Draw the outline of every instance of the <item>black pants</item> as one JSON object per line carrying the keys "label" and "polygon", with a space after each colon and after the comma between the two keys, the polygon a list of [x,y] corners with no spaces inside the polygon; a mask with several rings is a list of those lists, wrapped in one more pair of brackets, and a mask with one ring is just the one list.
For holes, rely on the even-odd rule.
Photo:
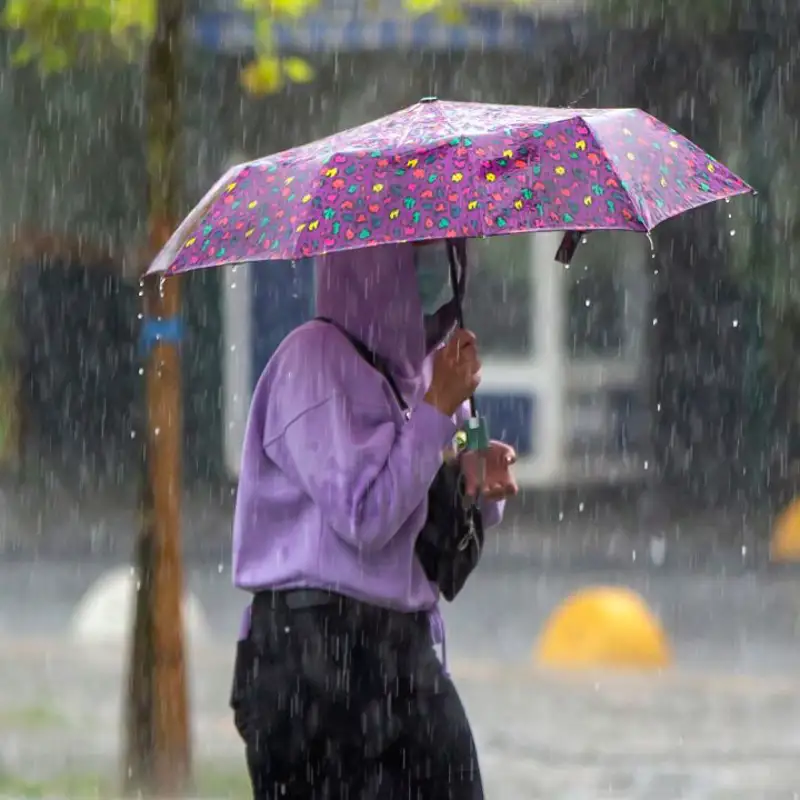
{"label": "black pants", "polygon": [[387,611],[336,596],[302,608],[288,606],[296,594],[263,593],[254,600],[250,637],[238,644],[232,699],[236,725],[244,741],[255,800],[483,800],[482,784],[472,734],[461,701],[435,654],[426,615]]}

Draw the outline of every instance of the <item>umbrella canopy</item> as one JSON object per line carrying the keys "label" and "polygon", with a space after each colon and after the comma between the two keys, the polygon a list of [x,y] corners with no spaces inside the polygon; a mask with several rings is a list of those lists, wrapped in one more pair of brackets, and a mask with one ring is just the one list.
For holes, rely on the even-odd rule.
{"label": "umbrella canopy", "polygon": [[578,231],[618,229],[648,232],[665,219],[713,201],[751,191],[751,187],[711,156],[659,120],[638,109],[562,109],[447,102],[430,98],[399,112],[315,142],[230,169],[178,229],[151,266],[150,272],[178,273],[194,269],[257,260],[306,258],[326,252],[397,242],[555,230]]}

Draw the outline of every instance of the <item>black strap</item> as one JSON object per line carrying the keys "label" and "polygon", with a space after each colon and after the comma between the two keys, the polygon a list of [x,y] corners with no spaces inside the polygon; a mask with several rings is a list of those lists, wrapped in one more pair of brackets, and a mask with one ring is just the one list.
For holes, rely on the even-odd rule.
{"label": "black strap", "polygon": [[403,413],[408,412],[408,406],[398,388],[389,370],[386,360],[372,351],[360,340],[335,321],[327,317],[317,316],[316,320],[330,324],[337,328],[351,343],[360,356],[383,376],[389,385]]}

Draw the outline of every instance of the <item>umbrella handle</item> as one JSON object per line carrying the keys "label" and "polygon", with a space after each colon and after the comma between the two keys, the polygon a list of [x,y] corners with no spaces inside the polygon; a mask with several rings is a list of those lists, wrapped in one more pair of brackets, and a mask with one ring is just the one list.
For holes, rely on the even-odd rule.
{"label": "umbrella handle", "polygon": [[[460,292],[458,266],[462,266],[462,275],[465,274],[466,262],[466,243],[464,239],[446,240],[450,277],[454,298],[457,324],[459,328],[464,328],[464,318]],[[470,419],[466,422],[467,450],[482,450],[488,448],[489,435],[485,420],[478,414],[474,396],[470,396],[469,402]]]}

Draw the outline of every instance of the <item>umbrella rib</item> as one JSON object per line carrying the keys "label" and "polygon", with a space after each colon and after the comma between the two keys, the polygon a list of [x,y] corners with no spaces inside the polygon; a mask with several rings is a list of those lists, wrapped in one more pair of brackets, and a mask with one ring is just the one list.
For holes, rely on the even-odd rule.
{"label": "umbrella rib", "polygon": [[633,198],[628,190],[624,185],[631,182],[622,179],[613,160],[610,156],[606,147],[588,120],[583,115],[576,115],[573,119],[583,125],[590,133],[605,157],[606,161],[610,166],[613,175],[619,182],[625,196],[629,201],[633,211],[644,220],[644,232],[648,232],[653,228],[652,223],[646,208],[638,208]]}

